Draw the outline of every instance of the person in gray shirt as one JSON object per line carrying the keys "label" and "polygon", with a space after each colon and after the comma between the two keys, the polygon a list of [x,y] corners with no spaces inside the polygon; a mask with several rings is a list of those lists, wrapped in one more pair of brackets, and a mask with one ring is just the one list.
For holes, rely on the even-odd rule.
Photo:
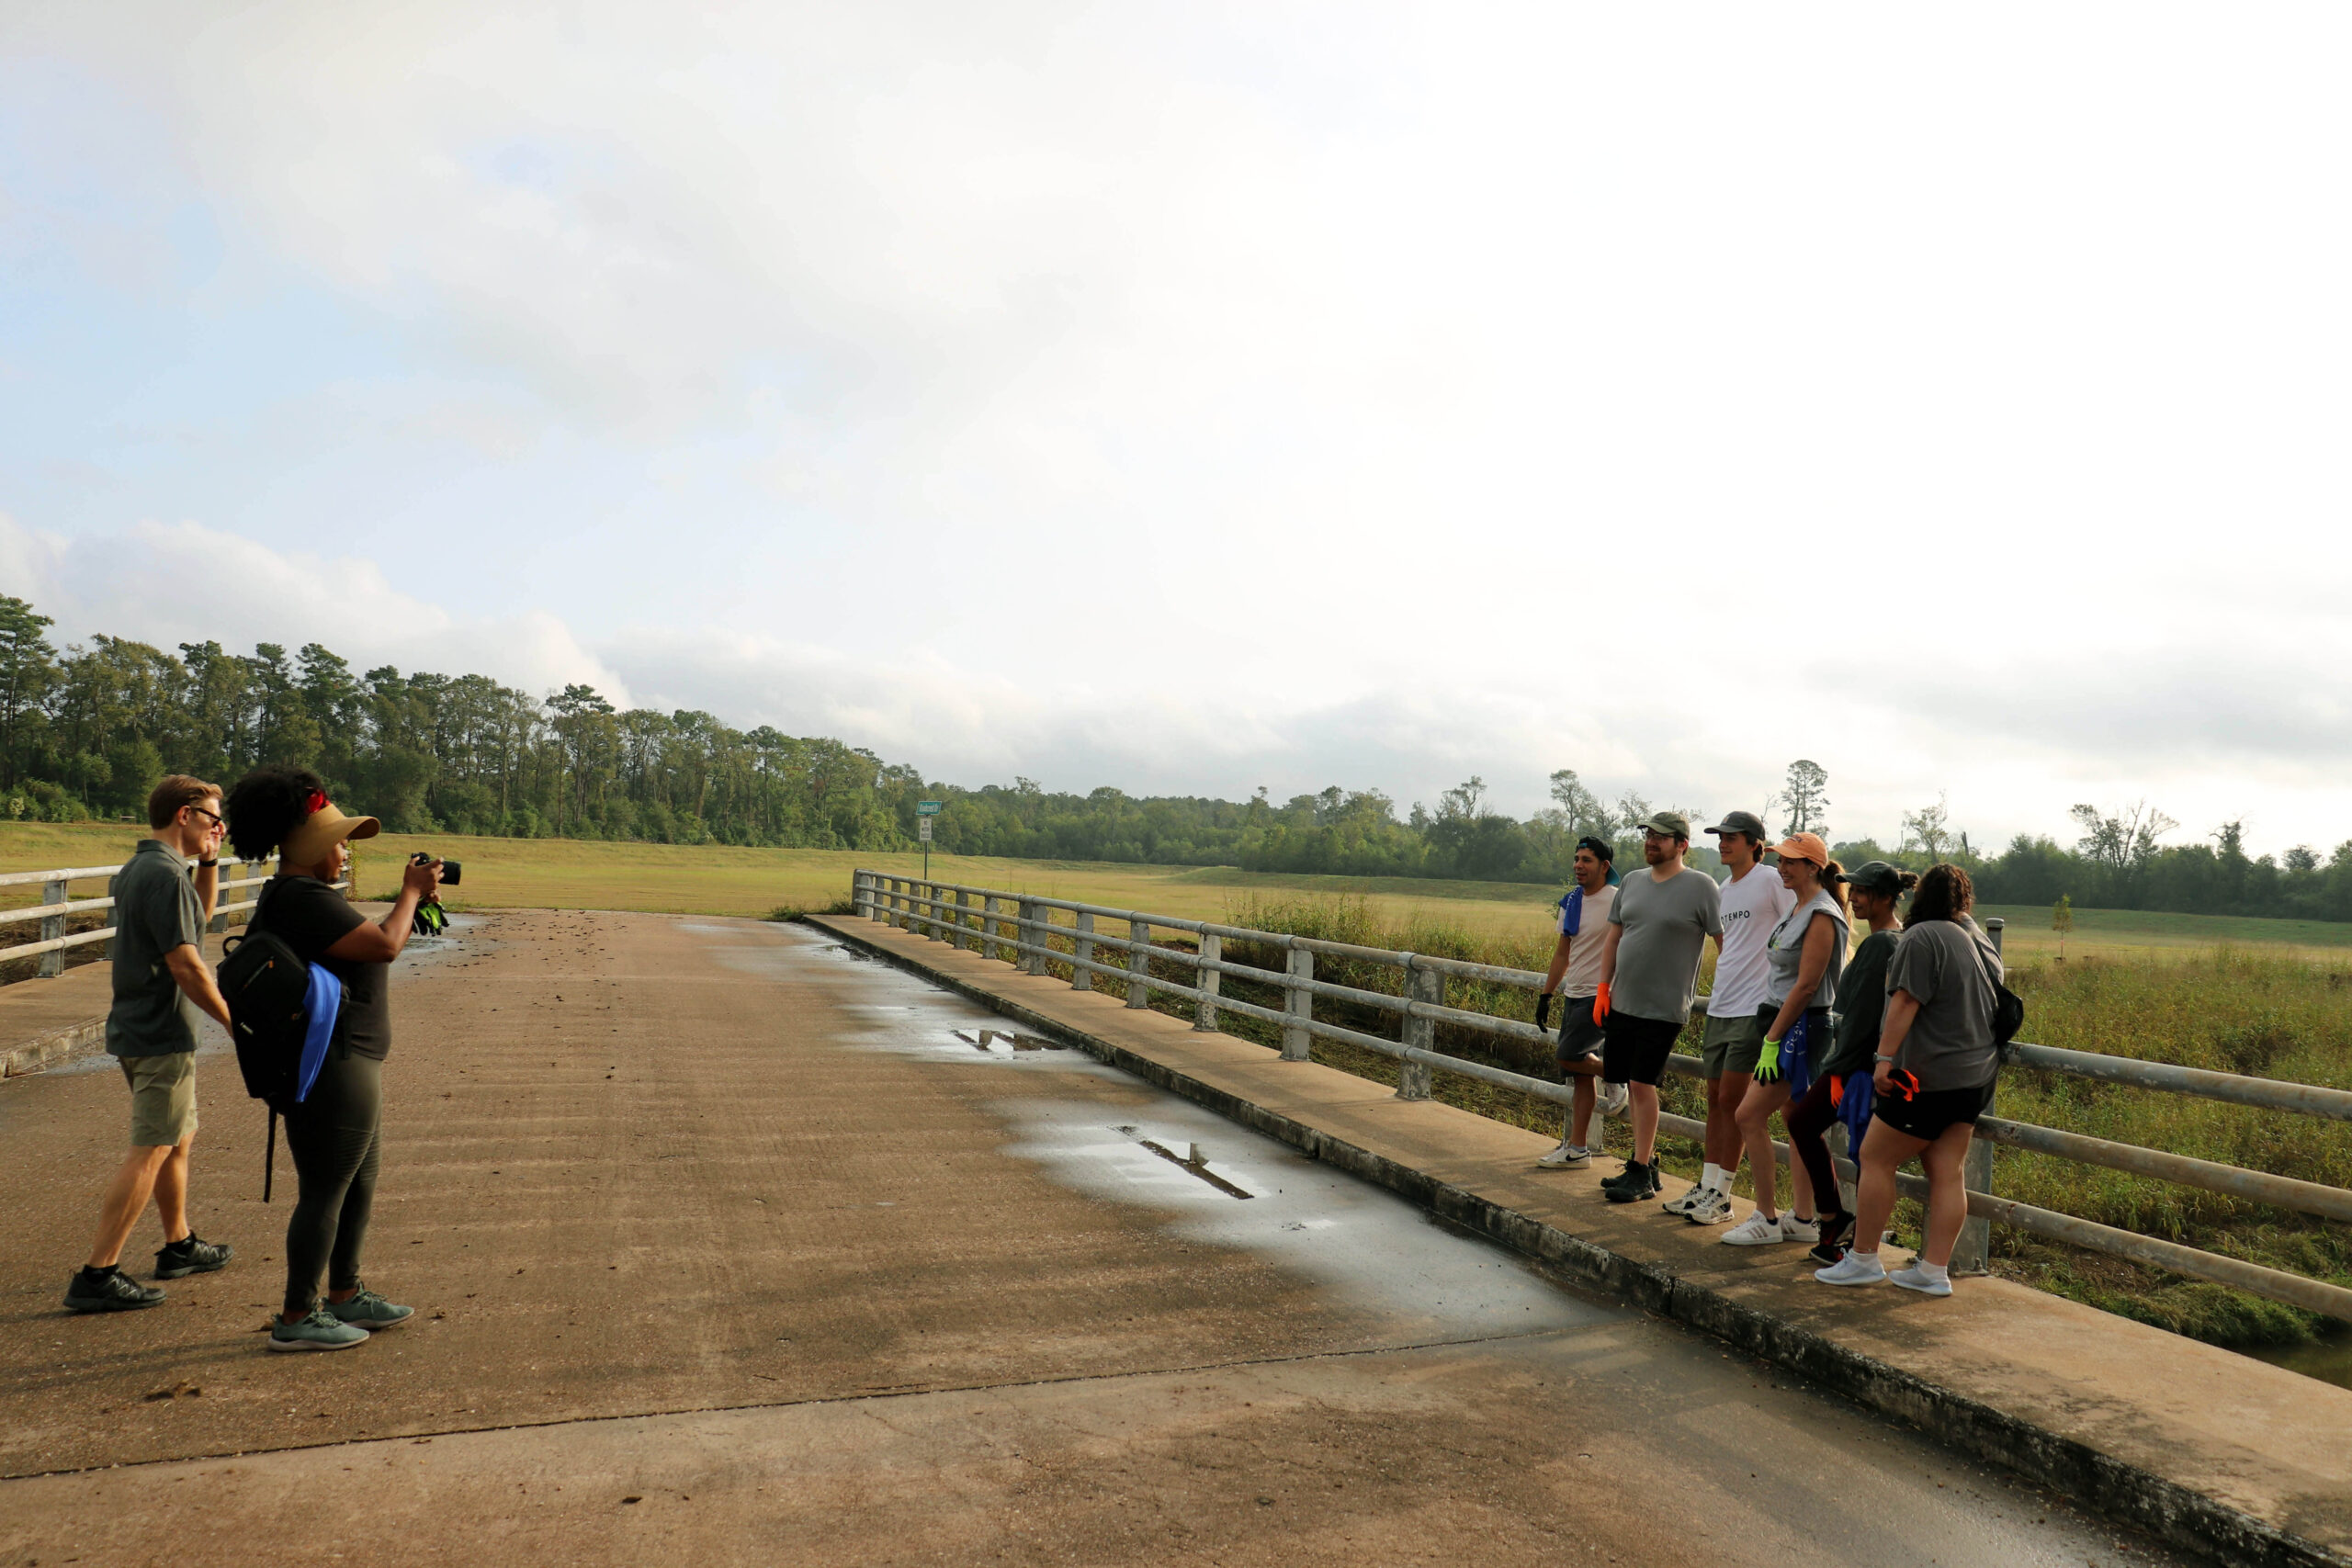
{"label": "person in gray shirt", "polygon": [[89,1259],[68,1284],[63,1305],[74,1314],[129,1310],[156,1305],[166,1292],[131,1280],[119,1267],[119,1255],[152,1197],[164,1229],[166,1245],[157,1253],[155,1277],[167,1280],[224,1267],[233,1249],[195,1237],[186,1217],[190,1155],[197,1125],[194,1056],[199,1010],[229,1027],[229,1011],[201,953],[203,929],[215,905],[218,850],[224,832],[219,787],[187,775],[165,776],[149,796],[150,838],[141,840],[114,882],[116,931],[111,954],[113,1001],[106,1022],[106,1049],[118,1059],[130,1090],[130,1148],[106,1190],[98,1230]]}
{"label": "person in gray shirt", "polygon": [[[1867,1285],[1883,1280],[1927,1295],[1950,1296],[1949,1260],[1967,1212],[1962,1166],[1977,1118],[1990,1106],[1999,1062],[1994,1022],[2003,969],[1998,954],[1972,918],[1973,885],[1963,868],[1940,863],[1923,874],[1887,972],[1888,995],[1874,1062],[1874,1112],[1859,1162],[1856,1243],[1843,1261],[1816,1272],[1815,1279],[1832,1285]],[[1923,1246],[1912,1267],[1888,1275],[1877,1256],[1878,1241],[1894,1204],[1896,1169],[1915,1156],[1924,1165],[1931,1186]]]}
{"label": "person in gray shirt", "polygon": [[1634,1156],[1622,1173],[1600,1183],[1609,1201],[1627,1203],[1656,1195],[1661,1189],[1655,1151],[1659,1106],[1657,1087],[1664,1064],[1694,1004],[1698,972],[1708,937],[1721,945],[1720,889],[1713,878],[1684,864],[1691,832],[1686,815],[1660,810],[1640,824],[1647,871],[1625,876],[1611,908],[1593,1016],[1607,1029],[1602,1077],[1606,1083],[1627,1083]]}

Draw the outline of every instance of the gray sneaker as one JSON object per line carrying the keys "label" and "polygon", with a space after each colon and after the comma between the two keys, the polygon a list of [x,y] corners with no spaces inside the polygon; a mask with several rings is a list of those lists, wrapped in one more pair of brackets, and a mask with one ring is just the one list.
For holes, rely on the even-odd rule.
{"label": "gray sneaker", "polygon": [[1625,1111],[1629,1102],[1629,1091],[1626,1084],[1604,1082],[1597,1092],[1597,1108],[1602,1116],[1614,1117],[1622,1115]]}
{"label": "gray sneaker", "polygon": [[1709,1190],[1702,1186],[1694,1185],[1675,1199],[1664,1201],[1660,1206],[1667,1214],[1687,1217],[1692,1209]]}
{"label": "gray sneaker", "polygon": [[379,1330],[399,1325],[413,1315],[413,1307],[392,1303],[363,1285],[348,1299],[342,1303],[326,1302],[324,1308],[342,1323],[370,1331]]}
{"label": "gray sneaker", "polygon": [[288,1325],[280,1318],[273,1323],[267,1347],[270,1350],[283,1352],[312,1350],[327,1351],[347,1349],[366,1341],[369,1337],[366,1329],[342,1322],[322,1306],[314,1306],[307,1317]]}
{"label": "gray sneaker", "polygon": [[1697,1195],[1684,1213],[1684,1217],[1694,1224],[1712,1225],[1727,1222],[1734,1213],[1733,1201],[1728,1195],[1710,1188],[1696,1189]]}

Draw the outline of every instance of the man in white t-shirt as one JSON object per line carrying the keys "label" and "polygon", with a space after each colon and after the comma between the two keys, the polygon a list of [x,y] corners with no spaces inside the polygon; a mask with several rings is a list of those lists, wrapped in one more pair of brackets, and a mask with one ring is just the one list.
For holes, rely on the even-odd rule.
{"label": "man in white t-shirt", "polygon": [[1766,998],[1768,983],[1767,949],[1770,932],[1793,907],[1794,896],[1776,873],[1759,864],[1767,836],[1762,820],[1753,813],[1733,810],[1707,832],[1718,837],[1720,856],[1730,874],[1721,886],[1722,943],[1708,1003],[1702,1055],[1707,1098],[1704,1164],[1699,1183],[1663,1207],[1697,1224],[1721,1224],[1733,1214],[1730,1192],[1744,1146],[1735,1116],[1752,1079],[1763,1038],[1758,1012]]}
{"label": "man in white t-shirt", "polygon": [[[1590,1127],[1606,1032],[1594,1021],[1592,1002],[1598,992],[1602,953],[1611,908],[1617,895],[1611,846],[1595,837],[1579,840],[1574,857],[1575,886],[1559,902],[1558,940],[1536,1009],[1536,1026],[1544,1028],[1555,994],[1566,985],[1556,1053],[1558,1066],[1573,1085],[1572,1103],[1560,1145],[1537,1159],[1544,1168],[1577,1168],[1589,1165]],[[1623,1110],[1628,1092],[1623,1085],[1610,1085],[1600,1106],[1606,1115]]]}

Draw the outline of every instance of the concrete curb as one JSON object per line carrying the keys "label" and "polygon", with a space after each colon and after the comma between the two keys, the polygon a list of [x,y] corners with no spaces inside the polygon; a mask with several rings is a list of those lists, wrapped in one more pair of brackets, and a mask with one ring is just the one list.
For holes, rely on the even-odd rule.
{"label": "concrete curb", "polygon": [[815,930],[1078,1048],[1160,1088],[1418,1203],[1447,1220],[1558,1269],[1567,1277],[1712,1336],[1978,1458],[1996,1463],[2170,1543],[2229,1564],[2282,1568],[2347,1568],[2352,1560],[2213,1498],[1735,1301],[1663,1269],[1634,1260],[1260,1105],[875,942],[840,924],[808,922]]}
{"label": "concrete curb", "polygon": [[107,1020],[101,1016],[53,1031],[0,1054],[0,1078],[19,1077],[86,1055],[103,1045]]}

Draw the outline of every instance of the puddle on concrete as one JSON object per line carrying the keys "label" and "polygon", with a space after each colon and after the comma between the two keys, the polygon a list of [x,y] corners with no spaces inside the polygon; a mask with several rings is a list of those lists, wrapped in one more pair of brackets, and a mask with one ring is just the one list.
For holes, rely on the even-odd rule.
{"label": "puddle on concrete", "polygon": [[[1039,1163],[1055,1180],[1092,1196],[1162,1210],[1172,1240],[1237,1247],[1264,1254],[1361,1305],[1423,1321],[1431,1334],[1450,1338],[1612,1322],[1623,1311],[1576,1297],[1508,1253],[1445,1229],[1409,1203],[1172,1096],[1155,1094],[1140,1110],[1118,1110],[1085,1100],[1006,1100],[990,1108],[1016,1132],[1008,1154]],[[1196,1148],[1202,1165],[1189,1168]]]}

